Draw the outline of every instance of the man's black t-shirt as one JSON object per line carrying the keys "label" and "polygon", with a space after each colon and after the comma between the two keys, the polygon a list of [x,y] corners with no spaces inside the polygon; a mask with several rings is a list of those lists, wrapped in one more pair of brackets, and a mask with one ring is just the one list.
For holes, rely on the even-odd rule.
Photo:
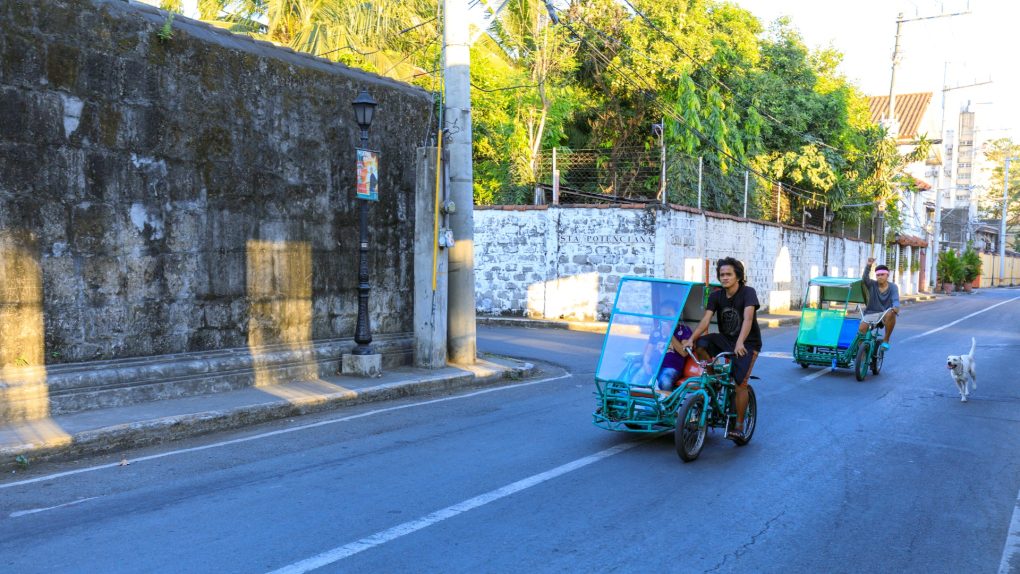
{"label": "man's black t-shirt", "polygon": [[755,310],[750,331],[744,343],[745,347],[753,350],[760,351],[762,344],[760,329],[757,320],[756,313],[760,306],[755,289],[745,285],[740,287],[732,298],[727,297],[725,289],[719,289],[711,293],[707,305],[707,310],[713,312],[717,316],[719,332],[722,336],[735,345],[743,323],[744,311],[745,307],[753,307]]}

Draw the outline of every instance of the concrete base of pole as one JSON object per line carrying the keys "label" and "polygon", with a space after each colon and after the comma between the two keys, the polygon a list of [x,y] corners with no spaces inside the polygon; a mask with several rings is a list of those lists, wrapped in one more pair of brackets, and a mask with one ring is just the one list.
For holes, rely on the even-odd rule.
{"label": "concrete base of pole", "polygon": [[362,377],[369,377],[374,378],[382,375],[382,363],[380,354],[359,355],[349,354],[343,354],[341,374]]}

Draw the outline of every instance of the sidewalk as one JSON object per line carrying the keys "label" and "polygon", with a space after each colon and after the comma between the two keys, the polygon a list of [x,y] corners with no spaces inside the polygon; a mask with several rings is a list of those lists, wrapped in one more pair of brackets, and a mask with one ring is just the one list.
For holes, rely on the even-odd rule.
{"label": "sidewalk", "polygon": [[28,464],[44,460],[64,460],[153,445],[208,433],[247,426],[278,419],[331,410],[352,405],[489,384],[504,379],[523,378],[534,374],[535,368],[531,363],[500,357],[484,356],[471,367],[451,366],[434,370],[405,367],[384,372],[381,377],[373,379],[339,376],[174,399],[154,401],[120,407],[85,411],[15,424],[0,425],[0,471],[8,474]]}
{"label": "sidewalk", "polygon": [[[608,322],[594,321],[581,321],[546,319],[505,316],[477,316],[477,324],[482,325],[534,328],[553,328],[604,334],[608,326]],[[800,320],[800,311],[792,310],[772,313],[758,313],[759,328],[763,329],[776,328],[793,325],[798,325]],[[921,293],[901,297],[901,305],[910,305],[915,303],[931,301],[949,296]]]}

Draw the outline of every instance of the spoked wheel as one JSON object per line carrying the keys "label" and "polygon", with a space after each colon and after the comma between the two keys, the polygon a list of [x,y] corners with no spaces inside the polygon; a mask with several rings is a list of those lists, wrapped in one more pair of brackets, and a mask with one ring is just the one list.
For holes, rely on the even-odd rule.
{"label": "spoked wheel", "polygon": [[869,360],[870,344],[865,342],[860,344],[858,352],[855,360],[854,369],[855,376],[857,381],[862,381],[865,379],[869,365]]}
{"label": "spoked wheel", "polygon": [[756,427],[756,399],[754,391],[751,385],[747,385],[748,397],[748,404],[744,414],[743,435],[743,439],[734,439],[733,442],[739,446],[743,446],[750,442]]}
{"label": "spoked wheel", "polygon": [[871,363],[871,370],[874,375],[878,375],[880,372],[883,364],[884,358],[884,351],[880,345],[876,350]]}
{"label": "spoked wheel", "polygon": [[700,393],[688,397],[681,406],[678,412],[674,441],[677,452],[681,459],[686,462],[695,460],[702,450],[707,432],[707,425],[701,425],[701,416],[705,407],[704,398]]}

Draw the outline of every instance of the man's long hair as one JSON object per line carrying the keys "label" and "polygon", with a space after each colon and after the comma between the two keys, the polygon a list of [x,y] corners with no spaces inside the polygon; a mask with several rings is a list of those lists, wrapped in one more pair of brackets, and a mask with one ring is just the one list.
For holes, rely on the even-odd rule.
{"label": "man's long hair", "polygon": [[719,277],[719,272],[723,266],[732,266],[737,277],[739,286],[743,287],[746,283],[744,265],[738,260],[732,257],[726,257],[717,261],[717,280]]}

